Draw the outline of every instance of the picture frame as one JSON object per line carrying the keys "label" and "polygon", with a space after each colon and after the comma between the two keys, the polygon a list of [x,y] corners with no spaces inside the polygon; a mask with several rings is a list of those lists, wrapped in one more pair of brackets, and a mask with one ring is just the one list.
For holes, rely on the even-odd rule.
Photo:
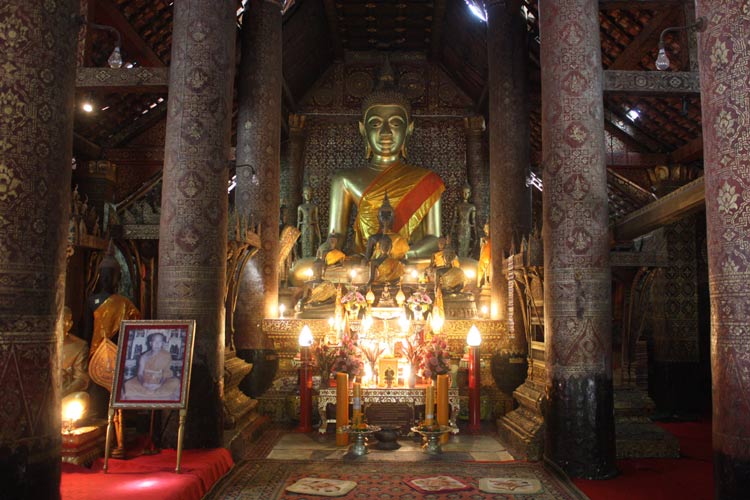
{"label": "picture frame", "polygon": [[195,320],[126,320],[121,323],[113,384],[110,397],[110,409],[187,409],[194,343]]}

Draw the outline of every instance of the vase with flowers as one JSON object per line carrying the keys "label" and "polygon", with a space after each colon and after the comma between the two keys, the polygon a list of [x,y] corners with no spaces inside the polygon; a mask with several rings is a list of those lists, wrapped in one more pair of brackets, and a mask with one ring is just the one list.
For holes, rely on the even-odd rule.
{"label": "vase with flowers", "polygon": [[355,377],[361,376],[364,371],[364,365],[359,350],[349,336],[345,334],[342,337],[340,345],[335,350],[335,354],[331,369],[333,373],[341,372],[349,374],[349,380],[353,383]]}
{"label": "vase with flowers", "polygon": [[420,369],[423,377],[435,380],[438,375],[450,373],[450,353],[445,339],[439,335],[435,335],[430,342],[423,345],[422,351],[422,355],[420,363]]}
{"label": "vase with flowers", "polygon": [[425,314],[432,304],[432,300],[422,286],[417,291],[413,292],[407,300],[407,306],[411,311],[415,320],[419,321],[423,320]]}
{"label": "vase with flowers", "polygon": [[406,381],[409,388],[414,388],[416,384],[416,378],[422,357],[422,348],[421,337],[417,334],[415,334],[402,339],[402,353],[410,368],[408,380]]}
{"label": "vase with flowers", "polygon": [[356,320],[358,317],[360,309],[366,306],[367,302],[364,296],[355,288],[353,288],[341,298],[341,303],[347,312],[350,321]]}
{"label": "vase with flowers", "polygon": [[360,351],[369,365],[371,370],[371,377],[370,381],[373,386],[377,387],[378,383],[378,378],[377,364],[380,357],[385,350],[385,346],[376,340],[371,340],[369,341],[361,341],[359,347]]}
{"label": "vase with flowers", "polygon": [[330,379],[333,365],[337,355],[337,348],[328,344],[324,340],[319,340],[314,342],[311,348],[313,365],[317,370],[321,378],[321,388],[329,388]]}

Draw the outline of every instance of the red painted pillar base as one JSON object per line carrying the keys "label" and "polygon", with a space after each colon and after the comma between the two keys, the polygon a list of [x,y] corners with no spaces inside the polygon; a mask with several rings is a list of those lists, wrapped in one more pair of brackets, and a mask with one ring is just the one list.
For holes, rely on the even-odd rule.
{"label": "red painted pillar base", "polygon": [[295,432],[305,433],[312,432],[312,373],[310,359],[310,347],[304,346],[301,349],[300,386],[300,422]]}
{"label": "red painted pillar base", "polygon": [[481,432],[481,422],[480,373],[480,359],[478,346],[469,346],[469,367],[468,371],[469,377],[469,422],[467,430],[470,433],[477,433]]}

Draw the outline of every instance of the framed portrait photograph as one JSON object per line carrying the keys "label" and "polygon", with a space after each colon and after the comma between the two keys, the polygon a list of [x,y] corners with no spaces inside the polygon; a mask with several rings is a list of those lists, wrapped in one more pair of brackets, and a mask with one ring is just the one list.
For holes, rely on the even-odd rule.
{"label": "framed portrait photograph", "polygon": [[110,404],[110,408],[169,409],[186,409],[191,371],[195,324],[195,320],[140,320],[138,321],[123,321],[120,329],[117,358]]}

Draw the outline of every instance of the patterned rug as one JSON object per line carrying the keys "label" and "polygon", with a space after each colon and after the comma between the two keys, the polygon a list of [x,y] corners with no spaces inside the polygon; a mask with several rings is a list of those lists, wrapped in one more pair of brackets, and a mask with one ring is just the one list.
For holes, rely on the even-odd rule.
{"label": "patterned rug", "polygon": [[[392,500],[483,500],[584,500],[588,499],[567,478],[559,476],[538,464],[521,462],[511,463],[488,463],[466,462],[462,463],[428,462],[406,463],[372,462],[329,462],[274,460],[249,460],[240,463],[211,490],[205,499],[214,500],[313,500],[325,498],[288,492],[284,489],[304,477],[315,477],[353,481],[358,484],[351,492],[338,498],[346,500],[363,499]],[[539,481],[542,487],[540,492],[533,494],[503,494],[483,493],[478,490],[480,478],[499,477]],[[472,486],[471,490],[439,494],[421,494],[403,482],[438,475],[447,475]]]}

